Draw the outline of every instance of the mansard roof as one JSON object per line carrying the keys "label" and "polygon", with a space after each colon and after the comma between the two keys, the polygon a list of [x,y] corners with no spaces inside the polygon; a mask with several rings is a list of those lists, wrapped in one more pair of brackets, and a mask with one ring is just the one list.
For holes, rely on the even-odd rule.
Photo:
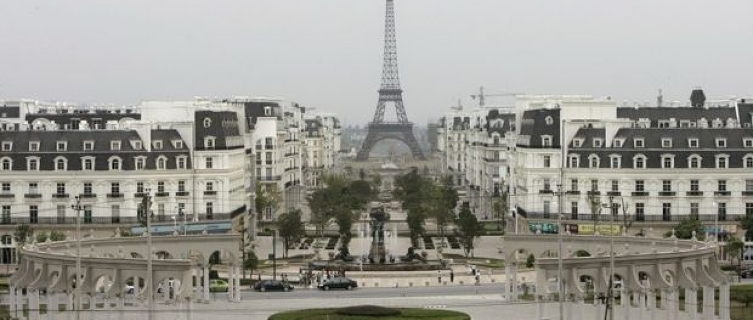
{"label": "mansard roof", "polygon": [[735,108],[731,107],[714,107],[710,108],[696,107],[640,107],[636,108],[632,107],[617,107],[617,118],[630,119],[636,121],[640,119],[650,119],[651,123],[650,127],[659,127],[659,121],[674,119],[678,122],[685,121],[696,122],[702,119],[709,121],[716,119],[720,119],[726,123],[727,119],[737,119]]}
{"label": "mansard roof", "polygon": [[[238,123],[237,113],[230,111],[221,111],[199,110],[194,113],[195,139],[196,143],[195,150],[204,150],[208,149],[217,150],[224,150],[242,148],[242,140]],[[204,140],[209,137],[213,138],[213,145],[209,149],[205,145]]]}
{"label": "mansard roof", "polygon": [[[624,139],[621,149],[634,149],[636,139],[643,139],[644,147],[638,149],[659,149],[663,150],[672,149],[717,149],[716,143],[717,139],[726,139],[726,147],[722,150],[741,149],[745,148],[743,144],[743,139],[748,138],[753,139],[753,129],[747,128],[624,128],[617,131],[615,135],[615,139]],[[688,139],[698,139],[698,147],[689,148]],[[670,147],[663,146],[662,139],[670,139],[672,142]]]}
{"label": "mansard roof", "polygon": [[470,129],[470,117],[461,117],[457,116],[453,118],[452,129],[455,130],[465,130]]}
{"label": "mansard roof", "polygon": [[135,120],[141,120],[141,114],[134,112],[130,109],[121,110],[110,111],[100,110],[93,112],[78,112],[44,113],[32,113],[26,114],[26,122],[31,123],[38,119],[46,119],[61,125],[72,123],[78,123],[82,121],[86,121],[90,124],[94,122],[101,122],[103,125],[109,121],[118,121],[127,118],[131,118]]}
{"label": "mansard roof", "polygon": [[[491,109],[487,114],[485,127],[489,136],[490,136],[495,132],[503,136],[508,132],[515,131],[515,113],[501,113],[496,109]],[[501,126],[497,125],[501,123]]]}
{"label": "mansard roof", "polygon": [[9,106],[4,105],[0,106],[0,118],[19,118],[20,116],[20,107],[16,106]]}
{"label": "mansard roof", "polygon": [[518,143],[519,146],[534,148],[543,148],[541,136],[552,136],[552,145],[545,148],[560,148],[560,109],[536,109],[534,110],[528,110],[524,112],[521,121],[520,134],[521,138]]}
{"label": "mansard roof", "polygon": [[[276,102],[252,101],[247,102],[243,102],[244,106],[245,118],[247,122],[247,128],[253,129],[259,117],[276,117],[281,120],[282,116],[281,106]],[[265,111],[266,107],[270,107],[270,114],[267,114]]]}
{"label": "mansard roof", "polygon": [[603,128],[595,128],[583,127],[578,130],[569,144],[569,148],[574,148],[574,140],[579,139],[582,141],[581,148],[593,147],[594,145],[593,141],[599,138],[602,142],[601,146],[604,147],[604,143],[606,136],[606,130]]}
{"label": "mansard roof", "polygon": [[320,131],[323,126],[320,120],[318,119],[305,119],[305,127],[306,135],[308,136],[312,136],[316,134]]}
{"label": "mansard roof", "polygon": [[743,98],[741,103],[738,103],[739,121],[742,127],[753,127],[753,102],[747,102]]}

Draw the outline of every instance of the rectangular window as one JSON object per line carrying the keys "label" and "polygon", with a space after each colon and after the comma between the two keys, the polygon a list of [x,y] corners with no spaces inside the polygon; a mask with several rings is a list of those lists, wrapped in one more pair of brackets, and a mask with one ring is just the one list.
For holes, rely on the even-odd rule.
{"label": "rectangular window", "polygon": [[58,141],[56,145],[56,150],[59,151],[66,151],[67,144],[66,142],[62,142]]}
{"label": "rectangular window", "polygon": [[32,153],[33,152],[39,151],[39,142],[30,142],[29,145],[29,149]]}
{"label": "rectangular window", "polygon": [[663,168],[673,168],[673,158],[671,157],[663,157]]}
{"label": "rectangular window", "polygon": [[594,179],[593,179],[589,182],[591,182],[591,191],[598,191],[599,187],[598,184],[598,180]]}
{"label": "rectangular window", "polygon": [[571,191],[578,191],[578,179],[571,179]]}
{"label": "rectangular window", "polygon": [[12,150],[12,142],[9,142],[5,141],[3,142],[2,143],[2,151],[9,152]]}
{"label": "rectangular window", "polygon": [[213,158],[211,157],[207,157],[205,160],[205,168],[208,169],[212,169],[213,167]]}
{"label": "rectangular window", "polygon": [[645,219],[645,204],[643,203],[636,203],[635,206],[636,206],[635,210],[636,214],[636,220],[639,221],[644,221]]}
{"label": "rectangular window", "polygon": [[690,148],[697,148],[699,146],[698,139],[693,138],[688,140],[688,144]]}
{"label": "rectangular window", "polygon": [[662,206],[662,220],[665,221],[671,221],[671,203],[663,203]]}
{"label": "rectangular window", "polygon": [[699,191],[699,180],[690,180],[690,191]]}
{"label": "rectangular window", "polygon": [[745,180],[745,191],[749,192],[753,192],[753,179],[749,179]]}
{"label": "rectangular window", "polygon": [[643,148],[644,146],[644,140],[641,138],[634,140],[634,147],[637,148]]}
{"label": "rectangular window", "polygon": [[163,193],[164,191],[165,193],[165,182],[163,181],[158,181],[157,192]]}
{"label": "rectangular window", "polygon": [[[27,168],[31,171],[35,171],[39,170],[38,163],[39,160],[37,159],[30,159],[28,163],[29,163],[29,168]],[[8,170],[6,169],[4,168],[4,170]]]}
{"label": "rectangular window", "polygon": [[56,193],[59,195],[65,194],[66,192],[66,187],[65,183],[57,183],[56,186]]}
{"label": "rectangular window", "polygon": [[693,219],[698,219],[699,217],[699,203],[695,202],[691,202],[690,205],[690,218]]}
{"label": "rectangular window", "polygon": [[728,158],[726,157],[718,157],[717,160],[717,168],[723,169],[728,168]]}
{"label": "rectangular window", "polygon": [[618,157],[612,157],[610,158],[611,162],[611,168],[615,169],[619,169],[621,164],[620,163],[620,158]]}
{"label": "rectangular window", "polygon": [[66,222],[66,205],[57,205],[56,211],[56,215],[57,223],[60,224],[65,224]]}
{"label": "rectangular window", "polygon": [[749,148],[753,147],[753,139],[746,138],[745,140],[744,138],[744,147]]}
{"label": "rectangular window", "polygon": [[662,138],[662,147],[665,148],[671,148],[672,146],[672,140],[668,138],[664,138],[663,140]]}
{"label": "rectangular window", "polygon": [[177,158],[177,165],[178,169],[186,169],[186,158],[182,157],[178,157],[180,158]]}
{"label": "rectangular window", "polygon": [[638,192],[643,192],[644,190],[644,180],[636,180],[635,183],[635,191]]}
{"label": "rectangular window", "polygon": [[154,141],[154,146],[155,150],[159,150],[163,149],[163,144],[161,140],[158,140]]}
{"label": "rectangular window", "polygon": [[84,152],[85,151],[93,151],[94,142],[90,141],[85,141],[83,145]]}
{"label": "rectangular window", "polygon": [[10,224],[11,222],[11,206],[9,205],[3,205],[2,208],[2,212],[0,218],[2,224]]}
{"label": "rectangular window", "polygon": [[206,219],[208,220],[212,220],[213,218],[213,203],[211,202],[207,202],[206,205]]}
{"label": "rectangular window", "polygon": [[578,219],[578,203],[577,201],[573,201],[572,203],[571,201],[571,219],[576,220]]}
{"label": "rectangular window", "polygon": [[746,203],[745,206],[745,211],[746,217],[750,217],[753,216],[753,203]]}
{"label": "rectangular window", "polygon": [[84,205],[83,207],[84,213],[83,222],[87,224],[91,224],[93,221],[93,212],[92,205]]}
{"label": "rectangular window", "polygon": [[209,181],[207,183],[206,181],[206,185],[205,190],[208,191],[214,191],[214,187],[212,186],[214,186],[213,182]]}
{"label": "rectangular window", "polygon": [[135,166],[137,170],[141,170],[144,169],[145,165],[145,158],[139,157],[138,156],[135,160]]}
{"label": "rectangular window", "polygon": [[111,222],[114,223],[120,223],[120,205],[112,205],[111,208]]}
{"label": "rectangular window", "polygon": [[544,179],[543,182],[543,190],[549,191],[550,189],[551,191],[551,184],[550,179]]}
{"label": "rectangular window", "polygon": [[725,148],[726,146],[726,139],[722,138],[717,138],[716,140],[716,144],[718,148]]}
{"label": "rectangular window", "polygon": [[662,191],[665,192],[671,192],[672,190],[672,185],[671,180],[663,180],[662,183]]}
{"label": "rectangular window", "polygon": [[0,185],[2,185],[0,192],[5,193],[10,193],[11,191],[11,183],[9,182],[4,182]]}
{"label": "rectangular window", "polygon": [[719,202],[717,206],[718,220],[721,221],[726,221],[727,209],[727,203],[723,202]]}
{"label": "rectangular window", "polygon": [[120,186],[118,182],[112,182],[111,185],[111,193],[115,195],[120,193]]}
{"label": "rectangular window", "polygon": [[33,205],[29,206],[29,215],[30,223],[34,224],[38,223],[38,206],[36,205]]}
{"label": "rectangular window", "polygon": [[84,170],[93,170],[94,168],[94,163],[93,159],[84,159]]}
{"label": "rectangular window", "polygon": [[111,141],[111,145],[110,146],[111,150],[116,151],[121,149],[121,141]]}
{"label": "rectangular window", "polygon": [[620,191],[619,190],[619,181],[617,180],[612,180],[611,183],[611,191],[616,192]]}
{"label": "rectangular window", "polygon": [[180,180],[179,182],[178,180],[178,192],[185,192],[185,188],[186,182],[184,180]]}
{"label": "rectangular window", "polygon": [[39,194],[38,183],[36,182],[31,182],[28,184],[29,188],[29,194]]}
{"label": "rectangular window", "polygon": [[144,182],[137,182],[136,185],[136,192],[139,193],[144,193]]}
{"label": "rectangular window", "polygon": [[88,194],[86,195],[92,194],[92,183],[90,182],[85,182],[83,186],[84,194]]}
{"label": "rectangular window", "polygon": [[727,190],[727,181],[725,180],[718,180],[718,191],[721,192],[726,192]]}
{"label": "rectangular window", "polygon": [[544,168],[550,168],[551,166],[551,156],[547,156],[549,155],[545,156],[544,157]]}

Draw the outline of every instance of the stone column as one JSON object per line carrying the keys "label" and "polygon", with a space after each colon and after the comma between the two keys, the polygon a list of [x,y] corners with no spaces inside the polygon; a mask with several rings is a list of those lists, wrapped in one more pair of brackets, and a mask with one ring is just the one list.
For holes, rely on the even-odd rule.
{"label": "stone column", "polygon": [[54,292],[48,290],[47,295],[48,300],[47,305],[47,313],[53,317],[57,313],[59,309],[58,300],[58,293]]}
{"label": "stone column", "polygon": [[630,296],[631,298],[631,293],[626,290],[624,290],[621,295],[621,299],[625,299],[624,300],[621,304],[623,308],[623,314],[624,320],[631,320],[630,314],[631,308],[631,303]]}
{"label": "stone column", "polygon": [[238,302],[242,300],[241,293],[241,278],[242,274],[240,268],[241,267],[236,267],[235,277],[236,283],[234,287],[236,291],[235,292],[235,301],[239,301]]}
{"label": "stone column", "polygon": [[647,308],[649,314],[648,319],[651,320],[655,320],[657,315],[656,314],[656,292],[654,289],[650,289],[647,294],[647,304],[646,308]]}
{"label": "stone column", "polygon": [[511,301],[517,301],[518,297],[518,287],[517,270],[518,268],[517,263],[513,263],[512,270],[512,297]]}
{"label": "stone column", "polygon": [[23,305],[25,301],[25,298],[23,292],[24,288],[17,288],[16,299],[16,309],[18,312],[22,312],[23,310]]}
{"label": "stone column", "polygon": [[697,290],[694,288],[685,288],[685,311],[687,315],[686,319],[694,320],[698,320],[697,313]]}
{"label": "stone column", "polygon": [[730,320],[730,288],[728,283],[723,283],[719,288],[719,320]]}
{"label": "stone column", "polygon": [[203,268],[203,299],[205,303],[209,303],[209,268],[206,264]]}
{"label": "stone column", "polygon": [[703,303],[702,312],[704,320],[714,320],[715,311],[714,300],[714,288],[710,286],[703,286]]}
{"label": "stone column", "polygon": [[536,306],[536,319],[544,320],[545,318],[545,303],[542,298],[543,298],[537,291],[536,296],[536,302],[535,300]]}
{"label": "stone column", "polygon": [[90,293],[89,296],[89,310],[95,310],[96,308],[96,295],[92,293]]}
{"label": "stone column", "polygon": [[9,308],[11,316],[14,315],[17,310],[17,306],[16,301],[17,297],[16,296],[16,288],[12,286],[10,287],[9,288]]}
{"label": "stone column", "polygon": [[229,265],[228,268],[228,286],[227,297],[228,301],[234,301],[235,290],[234,288],[235,280],[234,282],[235,274],[235,268],[233,265]]}
{"label": "stone column", "polygon": [[35,320],[39,319],[40,311],[40,306],[39,302],[40,302],[39,290],[36,288],[27,288],[28,303],[29,315],[29,320]]}
{"label": "stone column", "polygon": [[185,308],[186,306],[186,320],[192,320],[192,300],[191,298],[187,298],[186,301]]}
{"label": "stone column", "polygon": [[568,303],[567,299],[564,304],[564,310],[565,316],[564,314],[564,319],[570,320],[574,319],[573,316],[573,303],[574,305],[575,301],[569,301]]}
{"label": "stone column", "polygon": [[512,285],[512,281],[511,274],[512,274],[511,267],[511,263],[506,262],[505,265],[505,283],[503,291],[503,295],[506,301],[508,302],[512,302],[511,298],[512,294],[511,295],[512,289],[511,290]]}

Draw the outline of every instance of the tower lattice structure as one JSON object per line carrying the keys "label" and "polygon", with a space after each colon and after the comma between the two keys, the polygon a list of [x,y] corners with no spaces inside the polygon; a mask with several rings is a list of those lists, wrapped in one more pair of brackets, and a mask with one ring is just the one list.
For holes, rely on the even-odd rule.
{"label": "tower lattice structure", "polygon": [[[379,97],[373,121],[369,123],[367,136],[357,155],[357,160],[368,160],[371,149],[381,140],[392,139],[401,141],[407,145],[416,159],[426,159],[420,148],[413,132],[413,123],[409,121],[404,107],[398,69],[396,32],[394,6],[394,0],[386,0],[384,47],[384,57],[380,88],[378,91]],[[397,122],[385,122],[384,118],[385,108],[388,103],[393,103],[396,110]]]}

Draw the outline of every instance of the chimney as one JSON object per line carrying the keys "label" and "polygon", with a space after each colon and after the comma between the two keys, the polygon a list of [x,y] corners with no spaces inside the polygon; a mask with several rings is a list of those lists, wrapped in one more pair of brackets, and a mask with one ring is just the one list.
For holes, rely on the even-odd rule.
{"label": "chimney", "polygon": [[692,91],[690,98],[691,104],[691,106],[698,108],[703,107],[705,103],[706,99],[706,97],[702,89],[698,88],[697,88]]}

